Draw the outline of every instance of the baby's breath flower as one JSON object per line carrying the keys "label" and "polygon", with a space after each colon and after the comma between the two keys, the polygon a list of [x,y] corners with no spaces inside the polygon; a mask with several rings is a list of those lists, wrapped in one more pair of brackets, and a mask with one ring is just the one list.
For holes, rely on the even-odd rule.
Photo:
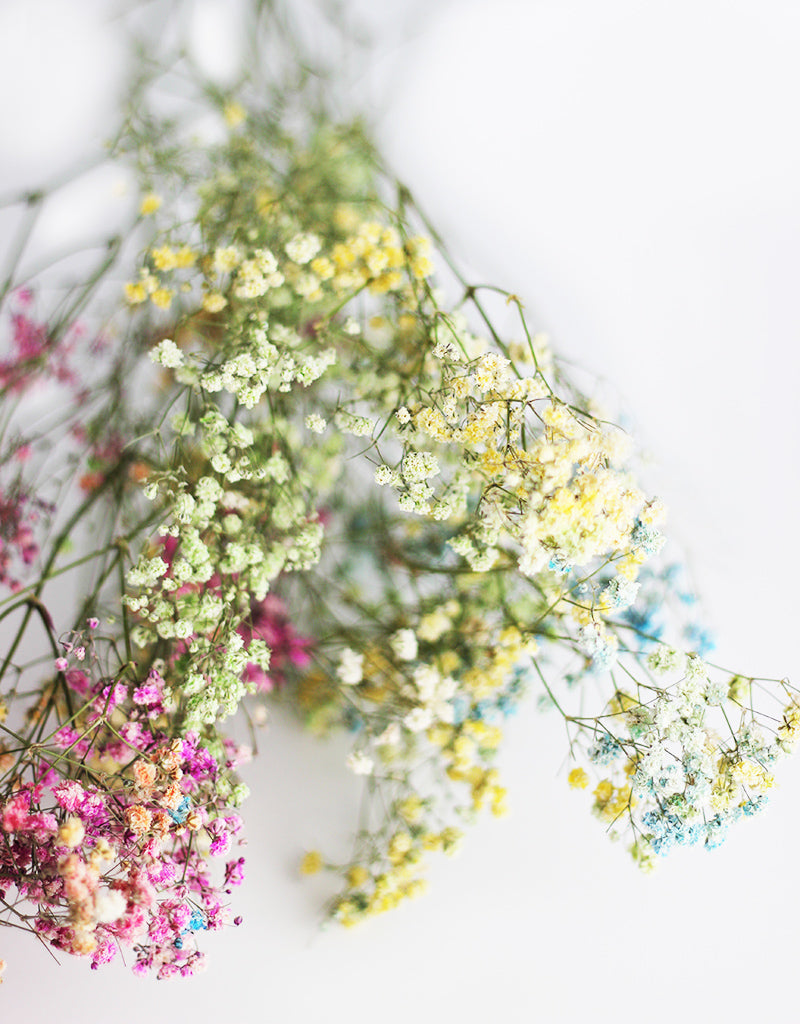
{"label": "baby's breath flower", "polygon": [[391,647],[396,657],[402,661],[413,661],[417,656],[418,648],[416,635],[412,629],[402,629],[393,635],[390,641]]}
{"label": "baby's breath flower", "polygon": [[163,339],[160,343],[151,350],[150,355],[152,361],[168,368],[175,368],[180,366],[183,362],[183,354],[171,339]]}
{"label": "baby's breath flower", "polygon": [[206,311],[212,313],[220,312],[227,304],[227,299],[220,292],[209,292],[205,294],[202,303],[202,308]]}
{"label": "baby's breath flower", "polygon": [[71,815],[58,830],[58,840],[60,844],[73,849],[80,846],[84,839],[85,835],[85,831],[83,823],[81,819]]}
{"label": "baby's breath flower", "polygon": [[363,655],[355,652],[349,648],[345,648],[341,653],[339,665],[336,672],[337,677],[341,683],[347,686],[354,686],[361,682],[363,675]]}
{"label": "baby's breath flower", "polygon": [[321,870],[325,863],[323,857],[319,852],[314,850],[306,853],[303,858],[300,865],[300,872],[304,875],[312,875],[317,873]]}
{"label": "baby's breath flower", "polygon": [[153,214],[162,206],[162,198],[155,193],[151,192],[144,195],[140,204],[140,215],[147,216]]}
{"label": "baby's breath flower", "polygon": [[589,777],[585,770],[579,766],[570,771],[568,778],[568,782],[571,787],[581,789],[585,789],[589,783]]}
{"label": "baby's breath flower", "polygon": [[239,265],[242,259],[242,255],[240,249],[235,246],[229,246],[216,249],[213,255],[213,269],[219,273],[226,273],[235,270]]}
{"label": "baby's breath flower", "polygon": [[170,306],[174,297],[175,292],[171,289],[161,287],[154,290],[150,296],[152,303],[158,307],[167,310]]}
{"label": "baby's breath flower", "polygon": [[318,253],[321,247],[320,239],[315,235],[311,233],[299,233],[286,243],[285,250],[290,259],[299,264],[306,264]]}
{"label": "baby's breath flower", "polygon": [[306,427],[314,433],[320,434],[324,433],[327,424],[325,419],[317,413],[311,413],[306,417],[305,422]]}
{"label": "baby's breath flower", "polygon": [[347,758],[346,763],[351,772],[357,775],[368,775],[372,774],[374,766],[374,760],[362,751],[351,751]]}

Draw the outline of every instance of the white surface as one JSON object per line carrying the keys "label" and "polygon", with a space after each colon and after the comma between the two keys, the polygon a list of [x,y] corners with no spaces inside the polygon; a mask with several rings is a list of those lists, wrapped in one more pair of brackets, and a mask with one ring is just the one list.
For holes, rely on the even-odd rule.
{"label": "white surface", "polygon": [[[422,14],[419,3],[386,4],[387,46],[369,81],[391,98],[380,129],[391,158],[476,277],[506,285],[524,296],[533,322],[550,332],[558,349],[612,379],[654,461],[649,476],[672,510],[673,530],[685,545],[719,640],[719,659],[735,668],[798,678],[794,588],[800,567],[794,535],[798,494],[796,390],[800,317],[795,297],[799,264],[798,122],[800,11],[794,3],[740,0],[533,0],[451,1]],[[199,979],[151,987],[116,967],[91,974],[83,963],[55,967],[34,941],[7,931],[0,935],[0,955],[10,962],[0,1003],[1,1021],[218,1022],[416,1020],[590,1022],[794,1019],[796,850],[800,818],[800,769],[791,764],[766,816],[739,826],[720,850],[676,852],[652,877],[642,877],[588,815],[586,795],[570,792],[558,772],[564,752],[560,723],[527,707],[510,727],[505,762],[515,814],[508,822],[485,822],[470,833],[460,859],[434,865],[431,891],[423,900],[354,931],[317,931],[320,885],[295,879],[296,855],[304,848],[342,844],[354,822],[357,794],[341,767],[343,747],[319,743],[284,723],[266,736],[262,758],[250,769],[248,880],[234,906],[246,919],[241,929],[208,940],[211,969]],[[47,20],[17,49],[7,33],[21,9],[67,6],[12,0],[0,9],[0,40],[19,83],[49,76],[52,98],[19,115],[26,93],[2,83],[3,131],[16,175],[71,137],[52,134],[78,103],[95,112],[96,93],[70,94],[61,58],[104,79],[90,2],[64,28],[35,72],[22,60],[51,29]],[[416,11],[414,41],[399,46],[392,36],[407,20]]]}

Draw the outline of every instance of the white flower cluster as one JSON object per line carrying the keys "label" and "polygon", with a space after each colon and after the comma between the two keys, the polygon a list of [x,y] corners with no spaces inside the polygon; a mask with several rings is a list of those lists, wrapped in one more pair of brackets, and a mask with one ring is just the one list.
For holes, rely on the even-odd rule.
{"label": "white flower cluster", "polygon": [[150,351],[150,357],[152,361],[166,368],[176,368],[181,366],[183,362],[183,355],[181,351],[171,339],[164,339]]}
{"label": "white flower cluster", "polygon": [[403,725],[412,733],[424,731],[437,721],[449,724],[453,722],[454,710],[451,701],[458,689],[457,681],[449,676],[443,678],[435,667],[428,665],[420,665],[413,672],[413,688],[409,687],[410,693],[419,704],[404,716]]}
{"label": "white flower cluster", "polygon": [[307,263],[317,255],[321,247],[321,241],[315,234],[309,233],[298,233],[285,244],[285,252],[293,262],[302,265]]}

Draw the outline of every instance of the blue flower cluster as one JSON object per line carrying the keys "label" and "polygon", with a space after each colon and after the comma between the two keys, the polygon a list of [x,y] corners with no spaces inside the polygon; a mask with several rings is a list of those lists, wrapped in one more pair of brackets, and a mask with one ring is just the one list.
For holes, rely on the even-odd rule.
{"label": "blue flower cluster", "polygon": [[175,948],[179,949],[183,949],[183,941],[182,936],[191,931],[207,930],[208,926],[205,915],[199,909],[193,909],[187,926],[182,929],[181,933],[174,941]]}
{"label": "blue flower cluster", "polygon": [[645,523],[638,519],[631,533],[631,542],[633,547],[639,548],[648,556],[655,554],[660,550],[663,544],[663,534],[653,526]]}
{"label": "blue flower cluster", "polygon": [[729,810],[717,813],[709,820],[689,824],[677,814],[666,808],[646,812],[642,817],[642,826],[649,831],[647,839],[655,853],[663,856],[676,845],[689,846],[701,844],[707,849],[713,849],[721,845],[726,838],[729,826],[744,816],[750,817],[763,808],[768,799],[761,795]]}
{"label": "blue flower cluster", "polygon": [[604,733],[597,736],[588,751],[588,757],[593,764],[604,766],[609,765],[624,753],[623,749],[619,742],[615,737],[608,733]]}

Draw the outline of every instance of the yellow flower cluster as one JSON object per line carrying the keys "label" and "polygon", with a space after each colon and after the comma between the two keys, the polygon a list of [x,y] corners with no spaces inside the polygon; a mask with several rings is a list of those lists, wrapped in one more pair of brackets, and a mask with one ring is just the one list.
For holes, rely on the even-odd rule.
{"label": "yellow flower cluster", "polygon": [[440,747],[448,777],[453,781],[467,783],[470,787],[471,804],[474,811],[481,810],[488,798],[493,815],[500,817],[507,813],[507,790],[499,784],[499,774],[496,769],[487,767],[479,761],[493,754],[502,742],[503,732],[498,726],[488,724],[481,720],[468,719],[456,726],[439,723],[428,729],[428,738]]}
{"label": "yellow flower cluster", "polygon": [[[322,302],[328,296],[342,297],[366,287],[375,295],[409,288],[409,282],[427,277],[433,272],[429,240],[421,235],[402,240],[397,230],[376,220],[364,220],[350,207],[337,207],[340,216],[333,218],[333,226],[342,232],[327,252],[319,252],[322,244],[316,234],[288,232],[294,218],[282,204],[274,187],[262,185],[250,198],[234,200],[249,206],[265,221],[260,232],[256,229],[248,236],[257,240],[249,253],[242,252],[238,245],[220,245],[203,253],[188,245],[160,244],[149,250],[139,280],[126,283],[124,290],[127,301],[134,306],[148,300],[160,308],[169,309],[177,290],[163,276],[199,265],[202,272],[203,309],[214,314],[226,307],[232,295],[239,299],[255,300],[286,283],[296,295],[310,302]],[[230,195],[236,180],[216,179],[201,187],[201,193]],[[232,128],[239,124],[242,111],[237,103],[227,104],[224,117]],[[159,197],[148,196],[142,201],[142,213],[154,213],[162,203]],[[276,253],[283,252],[290,258],[281,265],[271,251],[257,243],[260,237],[268,238]],[[191,282],[183,281],[181,291],[192,291]]]}
{"label": "yellow flower cluster", "polygon": [[333,915],[341,924],[350,927],[370,917],[392,910],[405,900],[415,898],[427,889],[427,880],[420,876],[424,866],[423,853],[427,851],[442,851],[451,855],[458,850],[462,837],[461,831],[451,826],[437,832],[424,832],[417,834],[405,831],[398,831],[392,835],[387,848],[387,858],[392,867],[377,873],[362,864],[353,865],[346,873],[347,887],[344,894],[334,905]]}
{"label": "yellow flower cluster", "polygon": [[594,798],[593,811],[601,820],[612,823],[629,809],[635,806],[636,802],[632,795],[630,782],[616,786],[610,779],[604,779],[599,783],[594,792]]}
{"label": "yellow flower cluster", "polygon": [[464,687],[478,700],[488,697],[507,683],[509,675],[514,666],[526,656],[532,656],[537,652],[538,646],[534,637],[524,637],[516,627],[508,626],[499,634],[496,645],[486,652],[486,659],[478,666],[464,672],[461,681]]}
{"label": "yellow flower cluster", "polygon": [[571,770],[567,778],[568,783],[572,788],[581,789],[587,788],[589,783],[589,777],[586,771],[581,767],[576,767]]}
{"label": "yellow flower cluster", "polygon": [[541,414],[547,429],[527,454],[526,483],[528,510],[521,525],[520,534],[523,550],[519,568],[528,575],[536,574],[549,562],[555,549],[567,564],[585,565],[594,558],[629,546],[628,538],[645,501],[644,495],[626,475],[610,467],[620,448],[618,434],[590,429],[559,403],[553,401]]}
{"label": "yellow flower cluster", "polygon": [[712,790],[711,799],[711,807],[717,811],[724,811],[743,804],[742,787],[752,796],[757,796],[765,793],[776,785],[774,776],[762,765],[745,757],[733,761],[723,756],[718,763],[718,774]]}
{"label": "yellow flower cluster", "polygon": [[376,221],[368,221],[359,225],[358,230],[343,241],[334,245],[329,257],[319,257],[311,262],[311,270],[322,280],[331,280],[334,291],[340,294],[358,290],[366,285],[374,295],[397,290],[405,284],[404,267],[415,280],[425,278],[433,272],[433,266],[429,257],[430,241],[423,237],[411,238],[403,245],[397,231]]}
{"label": "yellow flower cluster", "polygon": [[778,742],[782,749],[788,753],[794,751],[800,742],[800,704],[792,701],[784,708],[782,721],[777,731]]}

